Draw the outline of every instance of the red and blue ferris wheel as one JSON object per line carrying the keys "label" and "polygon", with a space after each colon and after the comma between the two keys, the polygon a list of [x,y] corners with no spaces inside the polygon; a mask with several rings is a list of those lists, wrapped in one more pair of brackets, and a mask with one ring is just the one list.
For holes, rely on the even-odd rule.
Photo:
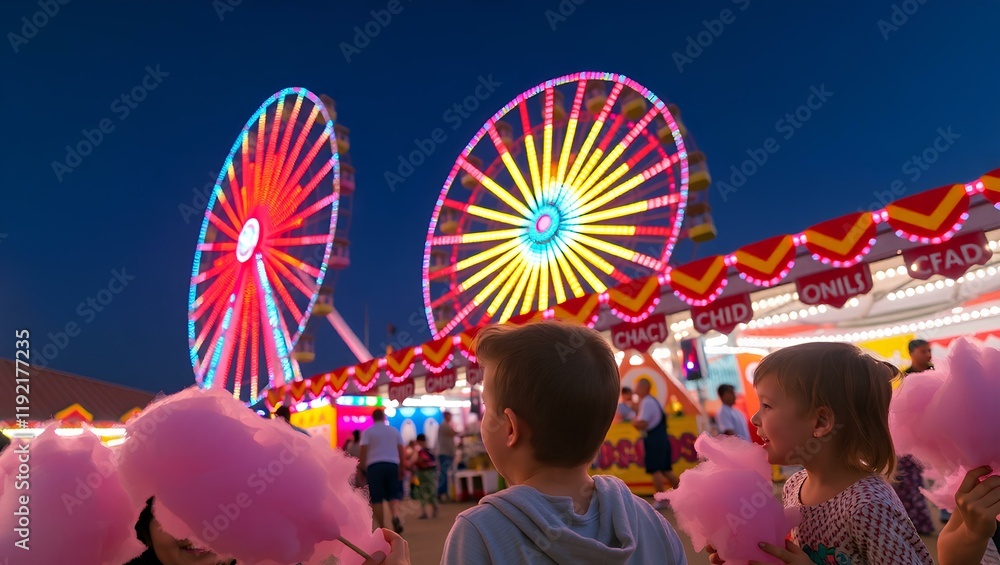
{"label": "red and blue ferris wheel", "polygon": [[288,88],[271,95],[248,120],[226,158],[207,207],[195,253],[189,290],[188,331],[190,357],[197,381],[203,388],[218,387],[230,389],[237,398],[257,401],[263,389],[295,380],[297,372],[296,361],[289,355],[305,328],[327,271],[337,225],[340,169],[333,119],[321,99],[304,88]]}

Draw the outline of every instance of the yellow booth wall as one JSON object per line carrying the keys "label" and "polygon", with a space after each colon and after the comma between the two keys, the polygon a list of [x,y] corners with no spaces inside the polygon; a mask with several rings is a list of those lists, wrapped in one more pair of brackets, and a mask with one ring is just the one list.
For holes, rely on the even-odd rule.
{"label": "yellow booth wall", "polygon": [[291,423],[294,425],[304,429],[313,437],[320,436],[326,438],[332,447],[337,447],[337,415],[336,408],[332,405],[328,405],[297,412],[291,415]]}
{"label": "yellow booth wall", "polygon": [[[655,491],[650,474],[646,473],[644,465],[644,450],[640,432],[629,423],[622,422],[612,425],[596,459],[591,466],[590,473],[615,476],[625,482],[633,493],[642,496],[652,495]],[[698,434],[698,428],[695,416],[686,414],[682,416],[669,415],[667,421],[672,457],[673,470],[676,475],[697,465],[697,456],[693,446]]]}

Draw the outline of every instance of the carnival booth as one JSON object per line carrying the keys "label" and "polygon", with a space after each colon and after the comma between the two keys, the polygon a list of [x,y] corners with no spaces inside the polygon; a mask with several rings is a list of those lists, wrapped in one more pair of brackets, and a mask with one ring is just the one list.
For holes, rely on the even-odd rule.
{"label": "carnival booth", "polygon": [[[86,429],[98,436],[105,444],[116,445],[124,441],[125,431],[124,424],[154,400],[154,394],[41,367],[31,367],[29,373],[16,361],[0,360],[0,431],[11,438],[31,439],[40,434],[46,425],[54,421],[60,422],[60,428],[56,433],[63,435],[81,434]],[[26,395],[30,387],[30,405],[16,402],[16,395]],[[27,408],[27,412],[16,410],[17,405]],[[23,427],[18,424],[19,418],[25,422]]]}
{"label": "carnival booth", "polygon": [[[615,335],[635,328],[655,326],[657,331],[645,331],[647,351],[660,368],[677,365],[681,341],[703,335],[710,380],[716,360],[723,359],[750,415],[756,410],[751,378],[756,360],[774,348],[809,340],[830,340],[855,342],[900,365],[906,365],[905,343],[914,335],[932,342],[939,352],[954,335],[970,335],[994,341],[1000,333],[1000,264],[992,255],[1000,243],[1000,169],[970,181],[947,185],[902,198],[881,209],[854,212],[791,234],[779,235],[744,246],[732,253],[701,258],[691,263],[667,267],[664,272],[611,287],[607,291],[572,298],[541,311],[512,316],[506,323],[521,324],[554,317],[588,325]],[[396,400],[406,401],[417,389],[409,383],[424,381],[427,394],[450,389],[458,382],[474,387],[481,378],[471,346],[477,327],[452,335],[443,330],[435,339],[362,364],[311,377],[305,389],[322,391],[320,396],[340,396],[350,386],[365,391],[380,385],[393,387]],[[270,392],[269,398],[279,398],[287,392],[288,384]],[[634,343],[619,343],[617,349],[637,349]],[[457,371],[464,379],[452,380],[451,371]],[[706,386],[703,397],[713,396]]]}

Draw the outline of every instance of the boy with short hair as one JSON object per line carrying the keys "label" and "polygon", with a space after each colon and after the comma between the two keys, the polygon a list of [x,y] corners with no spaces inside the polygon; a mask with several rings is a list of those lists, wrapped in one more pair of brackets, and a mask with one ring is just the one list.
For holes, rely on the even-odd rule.
{"label": "boy with short hair", "polygon": [[482,438],[492,462],[511,487],[483,498],[478,506],[459,514],[446,542],[442,563],[480,564],[495,563],[646,563],[687,564],[681,543],[669,523],[645,501],[631,493],[621,480],[608,476],[589,476],[588,469],[604,440],[616,412],[620,378],[612,350],[595,330],[558,322],[543,322],[520,327],[496,326],[483,329],[476,338],[476,354],[484,375]]}

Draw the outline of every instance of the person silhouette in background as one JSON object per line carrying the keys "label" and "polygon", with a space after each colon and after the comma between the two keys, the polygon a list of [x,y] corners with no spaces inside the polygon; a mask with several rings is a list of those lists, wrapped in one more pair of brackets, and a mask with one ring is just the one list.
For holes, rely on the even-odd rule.
{"label": "person silhouette in background", "polygon": [[[898,482],[892,484],[897,495],[902,502],[909,518],[920,535],[932,535],[935,530],[927,504],[926,500],[920,490],[924,485],[920,464],[911,456],[907,455],[899,458],[898,463]],[[933,370],[931,350],[929,343],[921,339],[914,339],[908,343],[908,349],[911,360],[910,366],[903,370],[904,379],[909,374],[918,373],[929,370]],[[946,523],[950,517],[945,510],[941,510],[941,520]]]}
{"label": "person silhouette in background", "polygon": [[287,423],[294,429],[299,432],[307,436],[311,436],[307,431],[291,423],[290,418],[291,413],[289,408],[284,405],[278,407],[274,414],[276,418],[281,418]]}

